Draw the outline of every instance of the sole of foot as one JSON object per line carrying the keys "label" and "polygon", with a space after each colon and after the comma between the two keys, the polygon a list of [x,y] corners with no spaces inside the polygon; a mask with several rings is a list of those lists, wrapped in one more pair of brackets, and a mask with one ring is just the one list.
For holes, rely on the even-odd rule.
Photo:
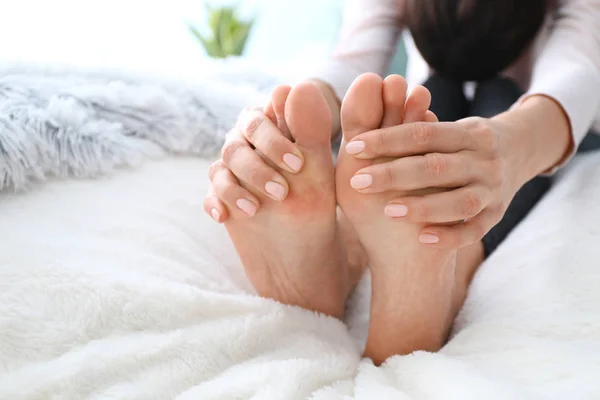
{"label": "sole of foot", "polygon": [[297,306],[339,318],[343,314],[345,298],[348,290],[346,260],[336,222],[335,174],[331,152],[331,115],[327,104],[320,91],[313,84],[305,83],[293,88],[277,107],[284,109],[286,125],[293,139],[304,156],[304,166],[299,173],[294,174],[278,169],[290,185],[288,196],[282,201],[276,201],[253,191],[261,203],[261,209],[250,219],[238,211],[225,225],[244,266],[247,275],[259,294],[285,304]]}
{"label": "sole of foot", "polygon": [[[385,206],[393,199],[408,195],[422,195],[440,190],[430,189],[418,192],[389,192],[378,194],[363,194],[352,187],[350,181],[358,171],[375,163],[384,162],[389,160],[360,160],[347,153],[342,144],[336,168],[336,189],[338,202],[345,215],[353,226],[367,254],[372,280],[371,319],[365,354],[379,364],[392,355],[410,353],[417,350],[438,350],[445,339],[449,324],[448,320],[452,303],[453,279],[456,251],[430,249],[419,242],[420,225],[385,216]],[[383,81],[378,75],[366,74],[358,78],[350,88],[343,102],[341,115],[344,142],[348,142],[358,134],[384,127],[425,120],[430,102],[430,96],[427,90],[421,87],[414,89],[407,100],[406,95],[407,84],[400,76],[392,76]]]}

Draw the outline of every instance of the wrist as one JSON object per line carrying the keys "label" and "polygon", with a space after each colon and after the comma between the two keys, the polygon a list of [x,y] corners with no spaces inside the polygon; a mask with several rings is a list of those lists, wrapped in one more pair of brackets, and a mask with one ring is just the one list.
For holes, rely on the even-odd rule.
{"label": "wrist", "polygon": [[551,170],[565,160],[572,151],[573,143],[569,119],[560,104],[551,98],[541,95],[534,95],[524,100],[519,106],[493,118],[504,125],[507,139],[508,151],[512,156],[510,161],[517,170],[521,185],[538,175]]}

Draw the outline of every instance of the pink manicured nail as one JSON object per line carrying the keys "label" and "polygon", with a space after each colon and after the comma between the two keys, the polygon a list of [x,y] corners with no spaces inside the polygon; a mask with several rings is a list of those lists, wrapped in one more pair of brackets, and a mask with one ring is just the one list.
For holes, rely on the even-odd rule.
{"label": "pink manicured nail", "polygon": [[390,204],[385,207],[385,214],[390,217],[403,217],[407,215],[408,211],[408,210],[407,206],[400,204]]}
{"label": "pink manicured nail", "polygon": [[347,153],[353,155],[360,153],[365,150],[365,143],[362,141],[355,141],[347,144],[345,148]]}
{"label": "pink manicured nail", "polygon": [[212,208],[210,212],[213,219],[217,222],[219,222],[220,218],[220,214],[218,210],[216,208]]}
{"label": "pink manicured nail", "polygon": [[439,237],[433,234],[425,233],[427,234],[421,234],[419,238],[420,242],[424,244],[435,244],[439,242]]}
{"label": "pink manicured nail", "polygon": [[351,179],[350,183],[353,188],[358,189],[363,189],[367,188],[372,185],[373,181],[373,179],[371,175],[367,174],[359,174],[361,175],[356,175]]}
{"label": "pink manicured nail", "polygon": [[303,164],[302,160],[298,157],[292,154],[288,153],[285,153],[283,157],[284,162],[292,171],[296,172],[300,171],[303,165]]}
{"label": "pink manicured nail", "polygon": [[236,202],[237,207],[245,213],[250,216],[254,216],[256,212],[256,207],[251,201],[241,198],[243,199],[238,199]]}
{"label": "pink manicured nail", "polygon": [[266,192],[268,193],[276,199],[281,201],[284,197],[285,193],[285,187],[280,184],[276,182],[270,181],[266,183],[265,188]]}

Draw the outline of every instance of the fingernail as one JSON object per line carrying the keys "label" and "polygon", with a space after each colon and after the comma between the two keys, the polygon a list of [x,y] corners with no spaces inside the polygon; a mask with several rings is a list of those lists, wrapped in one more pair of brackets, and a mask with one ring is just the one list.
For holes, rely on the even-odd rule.
{"label": "fingernail", "polygon": [[403,217],[407,215],[408,211],[408,210],[407,206],[400,204],[390,204],[385,207],[385,214],[390,217]]}
{"label": "fingernail", "polygon": [[427,234],[421,234],[419,238],[420,242],[424,244],[435,244],[439,242],[439,237],[433,234],[425,233]]}
{"label": "fingernail", "polygon": [[288,153],[286,153],[283,157],[284,162],[289,168],[295,172],[297,172],[301,170],[303,164],[302,160],[298,157],[292,154]]}
{"label": "fingernail", "polygon": [[361,174],[353,177],[350,182],[351,186],[356,189],[363,189],[367,188],[372,185],[373,181],[373,179],[371,175],[365,174]]}
{"label": "fingernail", "polygon": [[362,141],[354,141],[349,143],[348,143],[345,148],[347,153],[353,155],[357,154],[365,150],[365,143]]}
{"label": "fingernail", "polygon": [[237,207],[245,213],[250,216],[254,216],[256,212],[256,206],[250,201],[246,199],[238,199],[236,202]]}
{"label": "fingernail", "polygon": [[268,193],[276,199],[278,200],[282,200],[283,199],[285,194],[285,190],[284,186],[276,182],[270,181],[266,183],[265,188],[266,192]]}
{"label": "fingernail", "polygon": [[216,208],[212,208],[210,212],[212,217],[215,221],[219,222],[220,218],[220,214],[218,210]]}

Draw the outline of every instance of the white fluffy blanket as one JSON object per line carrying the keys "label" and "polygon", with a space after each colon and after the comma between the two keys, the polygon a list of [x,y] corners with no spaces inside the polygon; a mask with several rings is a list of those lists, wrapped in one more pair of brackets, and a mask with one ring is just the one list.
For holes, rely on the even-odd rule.
{"label": "white fluffy blanket", "polygon": [[204,216],[201,203],[206,183],[207,161],[190,158],[176,158],[147,163],[137,170],[125,170],[108,179],[50,182],[25,194],[3,193],[0,197],[0,399],[8,399],[342,399],[492,399],[505,400],[600,399],[600,159],[597,155],[578,160],[568,171],[552,192],[479,271],[450,343],[438,354],[421,353],[393,358],[379,369],[360,357],[368,315],[368,282],[365,278],[352,301],[346,323],[255,297],[223,229]]}

